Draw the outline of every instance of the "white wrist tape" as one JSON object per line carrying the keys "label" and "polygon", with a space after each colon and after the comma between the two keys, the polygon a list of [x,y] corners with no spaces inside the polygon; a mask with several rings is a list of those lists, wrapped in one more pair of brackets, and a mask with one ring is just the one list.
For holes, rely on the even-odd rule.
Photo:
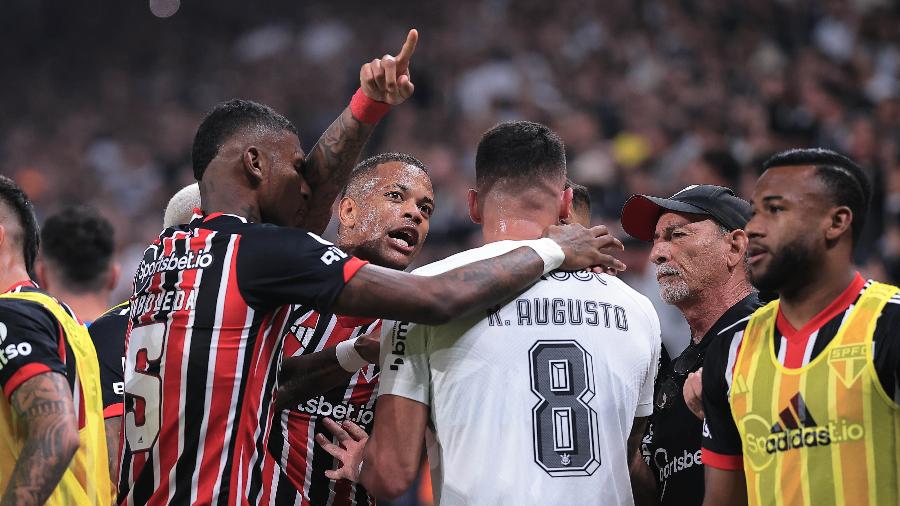
{"label": "white wrist tape", "polygon": [[544,274],[547,274],[561,266],[565,259],[565,255],[562,249],[556,242],[549,238],[542,238],[537,240],[523,241],[522,245],[530,247],[541,257],[544,263]]}
{"label": "white wrist tape", "polygon": [[342,368],[348,372],[355,372],[369,364],[355,349],[356,338],[340,342],[335,348],[336,357],[339,364]]}

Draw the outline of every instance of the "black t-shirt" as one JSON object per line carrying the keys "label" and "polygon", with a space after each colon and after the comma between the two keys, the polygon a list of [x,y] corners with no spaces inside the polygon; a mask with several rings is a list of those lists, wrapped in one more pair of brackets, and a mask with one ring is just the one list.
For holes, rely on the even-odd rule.
{"label": "black t-shirt", "polygon": [[[741,438],[733,418],[728,398],[734,365],[744,329],[737,330],[712,344],[707,352],[702,380],[705,423],[703,430],[703,459],[706,464],[723,470],[738,470],[743,468]],[[836,335],[845,317],[853,307],[863,290],[873,283],[858,276],[853,283],[828,307],[815,317],[802,329],[793,329],[779,313],[774,334],[774,352],[780,363],[786,367],[797,368],[807,364],[822,352]],[[877,321],[873,337],[874,345],[874,365],[881,384],[888,395],[900,406],[900,394],[896,386],[900,377],[900,294],[893,297],[883,309]]]}
{"label": "black t-shirt", "polygon": [[88,329],[98,356],[104,411],[104,419],[123,415],[124,397],[124,380],[123,376],[125,343],[125,335],[127,330],[129,310],[129,303],[125,302],[110,309],[89,325]]}
{"label": "black t-shirt", "polygon": [[[716,322],[698,343],[689,345],[679,357],[664,365],[657,379],[654,411],[645,436],[644,456],[656,478],[658,497],[662,505],[702,505],[704,494],[704,473],[701,454],[701,437],[702,423],[686,406],[681,390],[687,375],[674,373],[675,366],[681,361],[688,372],[695,372],[703,363],[703,356],[714,342],[730,336],[736,328],[745,326],[750,314],[762,305],[755,294],[751,294],[727,310]],[[674,393],[663,403],[665,392]]]}

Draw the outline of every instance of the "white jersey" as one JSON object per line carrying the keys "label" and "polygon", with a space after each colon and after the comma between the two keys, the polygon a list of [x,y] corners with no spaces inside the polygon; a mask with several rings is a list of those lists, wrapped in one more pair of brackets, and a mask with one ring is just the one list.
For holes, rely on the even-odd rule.
{"label": "white jersey", "polygon": [[[626,446],[634,418],[651,415],[653,390],[661,344],[658,318],[649,300],[614,277],[603,274],[558,272],[546,276],[519,296],[494,310],[436,327],[404,322],[386,322],[383,327],[380,395],[398,395],[430,406],[428,450],[436,501],[445,505],[468,504],[633,504]],[[464,252],[416,270],[417,274],[434,275],[475,261],[503,254],[519,246],[516,241],[502,241]]]}

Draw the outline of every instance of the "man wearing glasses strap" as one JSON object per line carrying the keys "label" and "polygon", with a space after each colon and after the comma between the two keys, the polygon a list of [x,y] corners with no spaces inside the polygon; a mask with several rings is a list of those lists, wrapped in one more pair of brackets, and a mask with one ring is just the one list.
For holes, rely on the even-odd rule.
{"label": "man wearing glasses strap", "polygon": [[656,386],[654,411],[648,429],[647,461],[639,459],[631,463],[635,490],[647,490],[646,504],[699,505],[703,503],[704,477],[701,456],[702,421],[691,412],[681,392],[687,378],[701,368],[708,345],[721,334],[732,335],[746,326],[750,314],[761,305],[746,276],[745,255],[748,239],[743,229],[749,221],[751,206],[727,188],[709,185],[693,185],[668,198],[633,195],[622,209],[621,222],[625,231],[637,239],[654,242],[649,259],[656,265],[661,297],[666,303],[674,305],[682,312],[691,329],[691,343],[682,353],[660,371]]}

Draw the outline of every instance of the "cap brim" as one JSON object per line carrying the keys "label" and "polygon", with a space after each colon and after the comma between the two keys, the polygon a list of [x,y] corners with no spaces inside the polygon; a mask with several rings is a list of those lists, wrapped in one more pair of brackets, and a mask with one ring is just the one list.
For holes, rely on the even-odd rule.
{"label": "cap brim", "polygon": [[623,207],[621,215],[621,224],[626,233],[642,241],[652,241],[656,224],[660,216],[665,210],[679,212],[708,215],[708,212],[696,206],[682,202],[668,199],[643,195],[634,195],[628,199]]}

